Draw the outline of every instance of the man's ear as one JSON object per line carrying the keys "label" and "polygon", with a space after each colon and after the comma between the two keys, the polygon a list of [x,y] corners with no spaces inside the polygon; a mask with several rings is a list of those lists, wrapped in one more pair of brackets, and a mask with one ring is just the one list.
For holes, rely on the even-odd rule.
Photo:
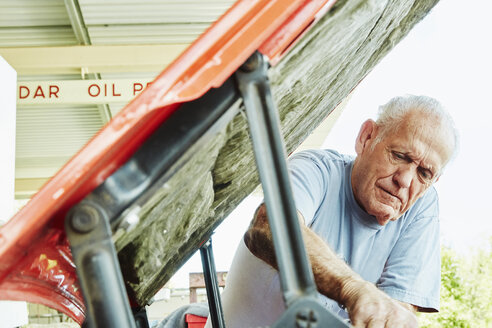
{"label": "man's ear", "polygon": [[362,125],[356,140],[355,148],[357,155],[361,155],[366,148],[373,142],[377,134],[378,128],[376,122],[371,119],[367,119]]}

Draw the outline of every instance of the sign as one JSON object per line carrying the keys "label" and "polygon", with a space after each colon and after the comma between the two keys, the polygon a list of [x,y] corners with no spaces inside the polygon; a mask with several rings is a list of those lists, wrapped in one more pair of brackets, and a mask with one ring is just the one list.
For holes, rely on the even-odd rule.
{"label": "sign", "polygon": [[17,87],[17,105],[23,105],[48,104],[98,104],[120,102],[126,103],[131,100],[145,89],[150,83],[152,79],[119,79],[115,80],[74,80],[52,81],[38,81],[18,82]]}

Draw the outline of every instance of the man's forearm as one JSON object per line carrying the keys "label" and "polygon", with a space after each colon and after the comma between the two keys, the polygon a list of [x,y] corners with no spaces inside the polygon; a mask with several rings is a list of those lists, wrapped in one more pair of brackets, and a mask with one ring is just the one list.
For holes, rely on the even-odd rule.
{"label": "man's forearm", "polygon": [[322,239],[306,226],[302,224],[301,228],[306,248],[311,264],[317,288],[320,293],[345,305],[346,299],[345,291],[350,283],[356,281],[361,283],[366,282],[356,273],[341,259],[334,252]]}
{"label": "man's forearm", "polygon": [[[352,281],[358,281],[363,282],[359,275],[352,271],[348,265],[343,260],[339,259],[336,255],[323,240],[310,229],[301,223],[301,229],[306,249],[312,268],[315,281],[319,292],[330,298],[342,303],[344,302],[342,290],[347,282]],[[265,206],[263,204],[257,211],[254,219],[244,238],[247,247],[253,254],[277,269],[278,269],[275,257],[270,229],[268,223]]]}

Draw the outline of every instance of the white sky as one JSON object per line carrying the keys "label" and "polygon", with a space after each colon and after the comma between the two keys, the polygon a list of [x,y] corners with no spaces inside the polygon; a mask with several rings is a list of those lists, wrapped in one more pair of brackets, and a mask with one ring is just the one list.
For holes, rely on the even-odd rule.
{"label": "white sky", "polygon": [[[394,48],[357,88],[347,106],[322,146],[354,155],[354,142],[361,123],[368,118],[375,118],[378,106],[396,95],[409,94],[423,94],[436,98],[442,102],[454,118],[461,137],[460,150],[456,159],[449,164],[444,174],[436,185],[440,200],[442,242],[466,253],[472,247],[483,247],[492,233],[492,216],[487,207],[492,183],[492,170],[487,167],[492,160],[489,132],[492,122],[492,107],[489,100],[492,72],[492,23],[490,18],[492,3],[484,0],[470,0],[465,3],[459,0],[442,0],[425,19],[412,30],[409,35]],[[216,267],[219,272],[228,270],[237,245],[248,225],[254,211],[261,198],[252,196],[244,201],[217,230],[213,239]],[[199,252],[172,279],[174,286],[187,287],[188,272],[202,271]]]}

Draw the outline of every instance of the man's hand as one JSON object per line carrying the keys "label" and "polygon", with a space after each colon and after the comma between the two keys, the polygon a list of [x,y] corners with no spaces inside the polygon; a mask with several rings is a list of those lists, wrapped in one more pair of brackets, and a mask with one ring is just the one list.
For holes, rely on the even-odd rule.
{"label": "man's hand", "polygon": [[341,301],[347,308],[353,326],[357,328],[371,328],[375,327],[380,328],[388,328],[392,327],[403,328],[411,328],[418,327],[417,317],[411,311],[379,290],[372,284],[363,280],[349,280],[343,287],[340,295]]}

